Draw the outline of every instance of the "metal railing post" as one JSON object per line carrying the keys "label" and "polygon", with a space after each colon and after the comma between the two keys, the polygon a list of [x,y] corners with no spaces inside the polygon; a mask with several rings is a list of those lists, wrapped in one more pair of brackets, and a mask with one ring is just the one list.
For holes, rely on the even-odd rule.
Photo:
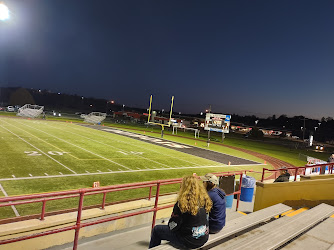
{"label": "metal railing post", "polygon": [[239,186],[238,195],[237,193],[237,198],[236,211],[238,211],[238,209],[240,198],[241,192],[242,178],[242,174],[240,174]]}
{"label": "metal railing post", "polygon": [[77,250],[78,241],[80,228],[81,219],[83,204],[84,195],[84,191],[82,190],[80,190],[80,196],[78,210],[76,226],[75,230],[75,234],[73,246],[73,250]]}
{"label": "metal railing post", "polygon": [[265,168],[263,168],[261,180],[262,183],[264,179],[265,170],[268,170]]}
{"label": "metal railing post", "polygon": [[149,193],[148,201],[149,200],[151,200],[152,194],[152,186],[150,186]]}
{"label": "metal railing post", "polygon": [[156,216],[158,209],[157,210],[158,205],[158,201],[160,189],[160,182],[157,183],[157,189],[156,191],[155,202],[153,215],[152,224],[152,231],[154,227],[155,226]]}
{"label": "metal railing post", "polygon": [[44,198],[42,206],[42,211],[40,220],[44,220],[45,214],[46,201]]}
{"label": "metal railing post", "polygon": [[295,169],[295,175],[294,180],[295,182],[297,178],[298,168],[297,166]]}
{"label": "metal railing post", "polygon": [[104,192],[102,205],[101,209],[104,210],[105,208],[106,194],[108,193]]}

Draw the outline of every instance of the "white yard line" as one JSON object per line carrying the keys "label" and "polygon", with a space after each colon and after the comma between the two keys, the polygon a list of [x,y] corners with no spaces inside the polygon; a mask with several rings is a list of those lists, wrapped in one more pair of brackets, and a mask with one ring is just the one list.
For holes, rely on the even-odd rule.
{"label": "white yard line", "polygon": [[[208,168],[229,167],[233,167],[248,166],[248,165],[231,165],[229,166],[225,165],[221,165],[219,166],[206,166],[181,168],[177,167],[167,168],[169,169],[163,168],[150,169],[130,170],[125,170],[119,169],[119,171],[108,172],[104,172],[98,173],[100,172],[88,173],[77,174],[57,175],[41,176],[27,177],[9,178],[0,179],[0,181],[10,181],[19,180],[40,179],[54,178],[67,177],[72,177],[85,176],[94,175],[113,174],[124,173],[141,172],[162,171],[172,170],[187,169],[197,169]],[[249,166],[253,166],[254,165],[250,165]],[[261,164],[264,165],[266,164]]]}
{"label": "white yard line", "polygon": [[9,130],[1,125],[0,126],[1,127],[5,129],[9,132],[17,137],[26,143],[40,152],[51,159],[56,162],[60,165],[67,169],[71,172],[75,174],[76,174],[76,172],[69,168],[52,157],[48,154],[44,152],[24,139],[17,135],[13,132]]}
{"label": "white yard line", "polygon": [[[20,215],[14,205],[11,205],[12,209],[17,217],[21,216]],[[0,183],[0,189],[5,196],[6,197],[8,197],[8,195]],[[10,201],[9,203],[11,203]]]}
{"label": "white yard line", "polygon": [[[167,156],[171,158],[175,158],[175,159],[189,163],[190,163],[193,165],[201,166],[199,164],[173,156],[159,152],[158,151],[147,148],[144,150],[146,150],[159,154]],[[142,146],[131,143],[126,142],[111,138],[107,138],[110,140],[121,143],[137,147],[142,149]],[[85,138],[102,144],[107,146],[112,147],[111,145],[103,143],[99,141],[97,141],[89,137],[84,136],[73,132],[67,131],[68,132]],[[137,156],[154,162],[159,164],[167,166],[168,165],[163,164],[142,156]],[[143,141],[142,141],[132,138],[125,136],[124,137],[126,138],[135,140],[137,142],[148,143]],[[58,129],[61,129],[56,127],[55,127],[48,124],[48,126]],[[82,131],[81,129],[72,127],[76,130]],[[114,135],[120,135],[118,134],[112,133],[108,133]],[[120,149],[115,147],[113,147],[117,149]],[[158,146],[160,145],[155,145]],[[86,128],[85,126],[84,128]],[[153,143],[152,145],[154,145]],[[182,151],[181,153],[183,153]],[[105,140],[105,137],[104,138]]]}
{"label": "white yard line", "polygon": [[[89,139],[91,141],[93,141],[100,144],[113,148],[119,151],[119,148],[96,140],[89,137],[84,136],[79,134],[68,131],[66,132],[73,134],[77,136],[84,137],[82,138]],[[169,167],[169,166],[163,163],[161,163],[159,162],[146,157],[138,155],[136,155],[136,157],[145,159],[146,160],[153,162],[157,164],[162,165],[168,167]],[[119,141],[117,141],[125,144],[129,144],[131,143],[127,143]],[[54,128],[57,128],[55,127],[54,127],[50,125],[48,125]],[[134,146],[132,143],[131,146]],[[57,129],[59,129],[58,127]],[[114,139],[113,141],[115,141]]]}
{"label": "white yard line", "polygon": [[123,165],[109,159],[93,152],[91,151],[74,144],[67,141],[51,134],[41,130],[19,122],[21,124],[27,127],[29,127],[36,130],[46,134],[55,138],[59,140],[69,144],[80,149],[90,153],[101,158],[113,163],[122,167],[126,169],[132,170],[131,169]]}

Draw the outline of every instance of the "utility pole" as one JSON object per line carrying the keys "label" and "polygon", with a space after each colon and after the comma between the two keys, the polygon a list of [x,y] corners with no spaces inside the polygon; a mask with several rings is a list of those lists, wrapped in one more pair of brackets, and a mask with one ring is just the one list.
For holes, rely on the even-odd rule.
{"label": "utility pole", "polygon": [[[210,144],[210,129],[209,127],[208,133],[207,146],[208,148]],[[208,111],[207,109],[208,113],[211,113],[211,106],[210,104]]]}
{"label": "utility pole", "polygon": [[303,123],[304,121],[303,126],[303,141],[304,143],[305,135],[305,128],[306,130],[305,125],[305,118],[304,116]]}
{"label": "utility pole", "polygon": [[303,119],[298,118],[301,120],[303,120],[303,127],[301,127],[302,133],[302,139],[304,143],[305,136],[305,132],[306,128],[305,125],[305,121],[306,119],[304,115]]}

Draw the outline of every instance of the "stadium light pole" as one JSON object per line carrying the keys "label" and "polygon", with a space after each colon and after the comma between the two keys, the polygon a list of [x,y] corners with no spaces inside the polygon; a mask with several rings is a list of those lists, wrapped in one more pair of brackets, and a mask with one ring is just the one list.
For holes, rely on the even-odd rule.
{"label": "stadium light pole", "polygon": [[[0,2],[0,24],[5,22],[10,19],[10,12],[8,7],[2,2]],[[3,59],[1,61],[3,60],[3,62],[0,62],[0,66],[4,68],[4,65],[1,65],[1,64],[5,64],[5,60],[4,57],[5,57],[3,54]],[[1,97],[1,87],[0,89],[0,99]],[[1,105],[3,105],[2,100],[1,101]],[[0,31],[0,36],[2,36],[1,33]],[[0,82],[1,84],[1,80],[0,78]]]}
{"label": "stadium light pole", "polygon": [[[208,147],[210,146],[210,127],[208,131],[207,148]],[[209,108],[209,109],[206,110],[206,113],[211,113],[211,104]]]}

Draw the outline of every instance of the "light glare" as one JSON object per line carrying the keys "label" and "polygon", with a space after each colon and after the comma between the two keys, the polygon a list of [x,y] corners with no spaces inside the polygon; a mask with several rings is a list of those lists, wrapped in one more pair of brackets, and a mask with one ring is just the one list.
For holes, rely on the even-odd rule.
{"label": "light glare", "polygon": [[1,3],[0,4],[0,20],[3,21],[8,20],[9,18],[9,10],[7,6],[5,4]]}

